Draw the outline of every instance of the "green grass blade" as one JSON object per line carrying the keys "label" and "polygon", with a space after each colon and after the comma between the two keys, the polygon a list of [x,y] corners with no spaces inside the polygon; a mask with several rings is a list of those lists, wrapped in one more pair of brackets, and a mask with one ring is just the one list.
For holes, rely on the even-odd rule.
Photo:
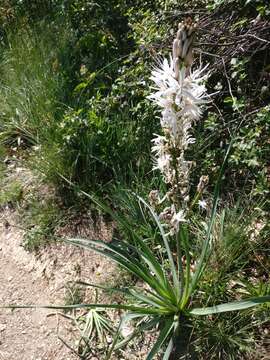
{"label": "green grass blade", "polygon": [[[88,287],[92,287],[103,290],[103,291],[112,292],[116,292],[131,296],[136,297],[134,294],[135,292],[131,290],[128,288],[115,288],[107,287],[100,285],[89,283],[82,281],[77,281],[76,284]],[[164,297],[160,297],[159,295],[152,292],[147,289],[145,291],[151,295],[154,304],[155,301],[157,307],[158,306],[169,307],[169,308],[174,311],[178,309],[170,302],[165,298]],[[136,294],[138,294],[137,290]]]}
{"label": "green grass blade", "polygon": [[187,302],[189,297],[188,293],[189,293],[191,274],[191,268],[190,270],[191,262],[190,256],[189,249],[190,251],[189,244],[189,236],[188,231],[184,225],[182,225],[179,231],[181,235],[181,238],[186,258],[186,262],[185,279],[184,294],[183,292],[182,300],[180,306],[181,309],[184,308]]}
{"label": "green grass blade", "polygon": [[257,297],[251,298],[244,300],[227,303],[222,304],[210,307],[202,308],[196,308],[190,311],[189,313],[193,315],[208,315],[221,313],[226,312],[241,310],[247,309],[262,304],[269,302],[270,302],[270,295],[266,295],[268,296]]}
{"label": "green grass blade", "polygon": [[135,257],[131,257],[127,252],[122,249],[111,244],[108,244],[98,240],[92,241],[94,240],[78,239],[65,239],[64,241],[70,244],[92,250],[112,259],[120,265],[124,267],[138,277],[142,279],[148,283],[153,284],[155,279],[149,275],[149,272],[147,268],[143,267],[141,263],[137,261]]}
{"label": "green grass blade", "polygon": [[176,305],[170,298],[163,296],[162,297],[158,294],[153,292],[146,288],[145,287],[144,291],[153,297],[160,301],[165,305],[165,304],[170,308],[175,310],[173,311],[177,311],[178,309]]}
{"label": "green grass blade", "polygon": [[171,299],[175,299],[175,296],[174,291],[172,287],[161,266],[157,260],[155,256],[149,247],[145,244],[143,240],[136,238],[137,243],[138,243],[141,248],[141,250],[140,250],[132,245],[126,244],[127,247],[135,252],[137,252],[141,258],[148,266],[151,272],[155,274],[160,286],[164,291],[168,293],[167,297]]}
{"label": "green grass blade", "polygon": [[[89,194],[81,190],[79,191],[92,201],[102,210],[107,213],[117,222],[122,226],[129,231],[130,235],[135,238],[137,243],[139,243],[142,248],[144,252],[144,260],[156,275],[159,281],[159,287],[163,288],[163,295],[168,297],[166,293],[170,293],[169,299],[173,296],[175,299],[175,294],[166,277],[164,273],[162,268],[152,253],[150,249],[134,232],[131,225],[127,222],[125,218],[117,214],[106,204],[96,197]],[[75,186],[69,179],[64,178],[71,186]],[[162,233],[165,236],[163,228],[160,223]],[[143,202],[149,209],[149,205],[143,201]],[[158,220],[157,216],[155,220]],[[156,292],[157,290],[156,286],[155,288]]]}
{"label": "green grass blade", "polygon": [[118,292],[123,294],[130,295],[130,290],[127,288],[118,288],[106,287],[101,285],[90,283],[89,283],[82,281],[76,281],[75,284],[87,287],[92,287],[108,292]]}
{"label": "green grass blade", "polygon": [[[143,259],[149,267],[152,272],[154,272],[161,284],[163,284],[163,287],[168,289],[172,292],[172,289],[160,263],[157,260],[154,254],[147,244],[141,239],[137,236],[136,240],[139,245],[140,246],[142,251],[140,252],[137,248],[137,250],[141,255]],[[134,248],[133,245],[132,248]]]}

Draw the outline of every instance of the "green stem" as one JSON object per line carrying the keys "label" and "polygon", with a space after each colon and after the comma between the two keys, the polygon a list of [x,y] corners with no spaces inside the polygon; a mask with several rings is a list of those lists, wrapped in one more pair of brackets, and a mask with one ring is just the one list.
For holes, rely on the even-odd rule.
{"label": "green stem", "polygon": [[197,191],[190,206],[188,210],[187,217],[190,214],[193,208],[200,199],[202,195],[202,192],[201,191]]}
{"label": "green stem", "polygon": [[177,149],[173,148],[172,148],[170,152],[172,157],[172,166],[175,171],[175,184],[171,184],[173,188],[173,191],[174,193],[176,188],[176,196],[177,204],[174,204],[176,209],[177,210],[181,209],[181,205],[182,195],[181,193],[179,183],[180,185],[180,180],[179,173],[177,165],[177,158],[176,153]]}
{"label": "green stem", "polygon": [[185,276],[186,274],[185,283],[185,287],[183,297],[182,295],[181,309],[183,309],[188,301],[189,297],[189,292],[191,273],[191,268],[190,270],[191,260],[189,250],[189,242],[188,237],[187,239],[188,233],[184,230],[183,225],[180,229],[182,236],[181,236],[184,249],[186,258],[186,267]]}
{"label": "green stem", "polygon": [[182,258],[181,243],[181,239],[180,230],[179,230],[176,235],[177,256],[177,260],[178,274],[180,290],[179,294],[178,305],[180,305],[182,301],[184,290],[185,282],[183,269]]}
{"label": "green stem", "polygon": [[[182,298],[184,291],[184,277],[182,259],[181,241],[181,237],[180,230],[178,230],[176,236],[176,241],[177,259],[177,263],[178,277],[180,289],[179,294],[178,304],[180,304],[182,300]],[[175,152],[174,149],[171,150],[172,159],[173,159],[172,163],[172,167],[173,167],[175,171],[176,187],[175,187],[177,194],[176,193],[177,204],[173,204],[175,205],[176,212],[177,211],[181,208],[181,201],[182,195],[180,189],[180,185],[179,187],[180,181],[179,174],[177,164],[177,157]]]}

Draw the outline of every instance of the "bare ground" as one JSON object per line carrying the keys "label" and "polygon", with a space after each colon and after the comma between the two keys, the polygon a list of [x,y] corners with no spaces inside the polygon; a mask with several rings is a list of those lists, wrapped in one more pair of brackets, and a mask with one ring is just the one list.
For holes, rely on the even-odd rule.
{"label": "bare ground", "polygon": [[[7,305],[62,305],[67,303],[67,298],[71,295],[68,284],[81,280],[89,283],[106,285],[119,283],[123,285],[126,280],[111,261],[97,253],[68,245],[62,242],[52,242],[37,253],[26,251],[22,245],[25,231],[21,226],[21,212],[25,210],[23,204],[20,210],[8,206],[4,209],[0,207],[0,306]],[[78,350],[78,342],[79,337],[78,329],[72,321],[66,319],[57,310],[39,309],[17,309],[13,310],[0,308],[0,360],[74,360],[79,358],[72,349]],[[61,238],[70,237],[80,237],[107,241],[111,240],[114,228],[113,224],[104,221],[101,217],[93,221],[90,215],[82,212],[78,215],[71,215],[70,220],[60,225],[56,231],[56,235]],[[18,166],[14,161],[7,168],[6,177],[7,182],[18,181],[22,184],[23,194],[23,203],[34,194],[38,196],[40,202],[54,200],[54,190],[43,183],[39,175],[34,174],[26,168]],[[144,359],[152,344],[154,334],[149,334],[140,339],[128,349],[124,349],[114,356],[113,360],[139,360]],[[91,347],[91,354],[87,355],[87,360],[102,360],[104,353],[104,349],[99,343],[92,342]],[[81,294],[80,302],[87,303],[92,303],[96,301],[96,290],[88,287]],[[103,303],[123,301],[117,297],[113,299],[104,293],[98,293],[98,302]],[[115,324],[119,321],[120,313],[109,311],[108,315]],[[112,338],[108,335],[107,342],[111,342]],[[74,315],[82,315],[82,311]],[[65,344],[60,339],[64,340]]]}
{"label": "bare ground", "polygon": [[[68,282],[80,279],[91,282],[106,281],[112,274],[114,267],[105,259],[91,252],[85,252],[80,249],[59,243],[52,244],[41,251],[38,257],[33,253],[26,252],[22,246],[23,231],[14,225],[18,224],[16,213],[7,209],[0,214],[0,301],[1,305],[14,304],[20,305],[35,304],[63,304],[66,294],[65,286]],[[43,309],[32,310],[28,309],[17,309],[12,311],[8,309],[0,311],[0,360],[7,360],[53,360],[72,360],[77,358],[58,338],[58,334],[67,341],[73,343],[75,329],[70,322],[62,320],[54,311]],[[103,224],[99,230],[98,236],[104,239],[111,237],[109,229]],[[87,298],[91,298],[91,294],[85,294]]]}

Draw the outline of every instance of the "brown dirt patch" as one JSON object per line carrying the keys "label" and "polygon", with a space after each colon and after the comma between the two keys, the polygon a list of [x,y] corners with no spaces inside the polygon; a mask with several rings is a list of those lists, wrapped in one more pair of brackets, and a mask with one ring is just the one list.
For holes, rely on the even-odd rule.
{"label": "brown dirt patch", "polygon": [[[66,290],[65,285],[70,281],[82,280],[97,283],[103,282],[112,276],[114,267],[108,260],[94,253],[60,243],[54,243],[42,250],[38,255],[26,252],[21,245],[23,237],[23,230],[14,226],[8,226],[7,224],[18,224],[16,213],[7,209],[0,214],[0,304],[16,304],[20,305],[33,304],[63,304],[66,296]],[[0,359],[7,360],[40,360],[72,360],[78,358],[58,339],[57,333],[68,342],[72,342],[76,336],[75,330],[71,323],[62,319],[59,326],[59,318],[54,311],[43,309],[32,310],[28,309],[12,310],[0,310]],[[108,240],[111,235],[110,230],[102,223],[103,229],[98,228],[98,236]],[[90,290],[83,296],[90,301],[93,294]],[[91,235],[95,235],[94,229]]]}

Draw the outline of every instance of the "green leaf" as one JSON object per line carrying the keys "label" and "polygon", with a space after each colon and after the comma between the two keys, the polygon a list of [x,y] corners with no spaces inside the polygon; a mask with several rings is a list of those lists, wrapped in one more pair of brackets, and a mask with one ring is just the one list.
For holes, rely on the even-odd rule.
{"label": "green leaf", "polygon": [[179,293],[179,278],[178,278],[176,269],[171,250],[165,233],[162,225],[157,215],[152,208],[145,200],[138,196],[138,199],[148,208],[156,223],[158,227],[164,243],[168,257],[170,263],[172,274],[174,286],[174,288],[177,296]]}
{"label": "green leaf", "polygon": [[160,299],[152,296],[146,295],[145,295],[142,293],[135,290],[130,290],[130,294],[137,300],[142,303],[146,305],[150,305],[164,310],[165,309],[170,309],[172,313],[177,311],[177,306],[176,308],[173,304],[164,302],[163,299]]}
{"label": "green leaf", "polygon": [[130,290],[127,288],[117,288],[107,287],[97,284],[89,283],[82,281],[76,281],[75,283],[82,286],[88,287],[92,287],[103,290],[109,292],[118,292],[123,294],[130,295]]}
{"label": "green leaf", "polygon": [[88,83],[86,82],[82,82],[76,86],[74,90],[74,93],[78,92],[84,89],[88,86]]}
{"label": "green leaf", "polygon": [[174,342],[173,341],[173,336],[170,340],[168,345],[163,356],[163,360],[169,360],[169,358],[173,349]]}
{"label": "green leaf", "polygon": [[124,310],[136,312],[141,314],[150,315],[165,315],[169,313],[167,309],[161,310],[163,309],[158,309],[151,307],[138,306],[134,305],[114,304],[104,304],[90,303],[88,304],[84,304],[62,305],[12,305],[14,304],[0,306],[0,308],[11,309],[37,309],[42,308],[46,309],[65,310],[78,309],[83,308],[87,308],[91,309],[92,308],[111,309]]}
{"label": "green leaf", "polygon": [[214,306],[205,308],[196,308],[190,311],[189,313],[193,315],[208,315],[220,313],[225,312],[241,310],[247,309],[255,306],[269,302],[270,302],[270,295],[267,295],[267,296],[251,298],[249,299],[227,303]]}
{"label": "green leaf", "polygon": [[166,320],[165,319],[165,323],[160,333],[156,342],[153,347],[149,353],[146,358],[146,360],[152,360],[154,357],[159,351],[167,339],[170,335],[174,326],[174,319],[175,318],[171,317]]}
{"label": "green leaf", "polygon": [[[157,260],[154,254],[144,241],[138,237],[136,237],[136,243],[141,247],[141,251],[139,248],[121,241],[120,243],[122,247],[126,248],[127,252],[131,250],[139,256],[141,261],[144,261],[151,271],[149,272],[147,267],[144,267],[144,273],[148,273],[153,280],[153,277],[151,273],[155,273],[159,288],[164,290],[164,296],[170,299],[174,299],[175,295],[172,287],[169,281],[166,277],[164,272],[161,266]],[[132,260],[135,258],[131,259]],[[142,266],[141,262],[140,263]]]}
{"label": "green leaf", "polygon": [[130,255],[127,251],[123,250],[120,246],[129,248],[132,250],[134,249],[129,245],[119,241],[120,247],[115,245],[111,243],[109,244],[101,241],[95,240],[97,241],[82,239],[65,239],[64,241],[70,244],[93,250],[105,256],[110,258],[136,276],[144,281],[161,296],[171,300],[171,295],[168,291],[168,289],[164,289],[163,284],[157,281],[157,279],[151,275],[150,271],[140,262],[137,261],[135,257]]}
{"label": "green leaf", "polygon": [[230,97],[226,97],[223,102],[226,103],[232,104],[233,102],[233,98],[229,96]]}
{"label": "green leaf", "polygon": [[[149,284],[152,288],[156,290],[158,294],[171,300],[173,297],[176,303],[177,303],[173,289],[170,284],[164,273],[162,268],[158,262],[148,246],[139,238],[130,225],[126,219],[115,212],[105,203],[96,197],[85,192],[80,189],[80,193],[81,193],[90,199],[102,210],[107,213],[118,223],[125,228],[129,232],[131,237],[135,239],[137,243],[139,243],[142,249],[143,253],[133,247],[130,244],[129,247],[135,249],[138,254],[142,255],[143,259],[154,273],[159,281],[159,283],[156,281]],[[176,286],[176,272],[170,249],[165,235],[162,226],[159,221],[157,215],[153,211],[153,210],[143,199],[139,198],[140,201],[150,210],[152,215],[157,223],[160,230],[167,250],[171,254],[168,254],[171,264],[173,266],[174,282]],[[149,273],[148,269],[142,269],[140,265],[140,269],[143,270],[140,277],[144,274]],[[75,186],[69,179],[64,178],[71,186]],[[73,241],[73,244],[85,247],[88,247],[84,245],[75,244]],[[102,255],[108,256],[104,251]],[[149,280],[154,277],[150,276]],[[144,279],[144,281],[149,282]],[[177,291],[177,285],[176,288]]]}

